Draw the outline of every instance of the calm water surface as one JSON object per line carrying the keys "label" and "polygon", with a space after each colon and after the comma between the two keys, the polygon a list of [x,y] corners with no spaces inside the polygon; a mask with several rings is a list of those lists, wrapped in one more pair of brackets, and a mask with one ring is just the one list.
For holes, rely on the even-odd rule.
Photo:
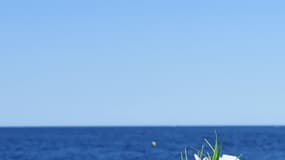
{"label": "calm water surface", "polygon": [[[186,146],[189,150],[189,155],[193,155],[194,151],[190,147],[200,147],[204,138],[214,141],[214,131],[216,129],[223,141],[223,153],[242,155],[242,159],[247,160],[285,160],[285,127],[104,127],[71,127],[69,128],[65,127],[63,128],[0,128],[0,160],[111,160],[179,160],[180,151]],[[151,148],[151,141],[155,140],[158,143],[156,148]]]}

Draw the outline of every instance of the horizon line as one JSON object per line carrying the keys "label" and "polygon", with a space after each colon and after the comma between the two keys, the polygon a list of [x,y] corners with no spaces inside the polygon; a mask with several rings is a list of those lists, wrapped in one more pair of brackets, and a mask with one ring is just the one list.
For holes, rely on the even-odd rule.
{"label": "horizon line", "polygon": [[272,124],[268,125],[254,124],[250,124],[248,125],[7,125],[1,126],[0,124],[0,128],[110,128],[114,127],[118,128],[122,127],[123,128],[142,127],[181,127],[181,128],[186,127],[285,127],[285,124],[279,125],[274,125]]}

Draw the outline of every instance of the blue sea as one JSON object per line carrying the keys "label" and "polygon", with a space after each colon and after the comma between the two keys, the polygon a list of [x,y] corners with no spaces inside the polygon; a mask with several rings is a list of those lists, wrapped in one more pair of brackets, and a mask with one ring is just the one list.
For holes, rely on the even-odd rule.
{"label": "blue sea", "polygon": [[[216,130],[220,138],[223,142],[223,153],[238,155],[242,154],[241,160],[285,160],[285,127],[53,127],[37,127],[35,128],[0,128],[0,160],[111,160],[179,160],[180,153],[185,147],[188,148],[188,153],[191,158],[195,151],[192,147],[200,148],[206,137],[210,142],[214,142],[215,136],[214,131]],[[152,148],[151,142],[156,140],[157,146]]]}

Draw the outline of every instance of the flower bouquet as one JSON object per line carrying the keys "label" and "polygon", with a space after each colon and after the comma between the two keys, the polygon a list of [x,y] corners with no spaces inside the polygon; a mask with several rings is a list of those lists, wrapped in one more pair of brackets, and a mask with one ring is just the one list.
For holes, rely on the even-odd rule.
{"label": "flower bouquet", "polygon": [[[205,141],[205,142],[209,148],[212,152],[212,154],[211,154],[208,152],[205,153],[204,150],[204,146],[203,144],[201,150],[199,150],[194,148],[192,148],[198,152],[194,154],[194,159],[197,160],[240,160],[240,157],[242,156],[235,156],[226,154],[222,154],[222,144],[219,144],[217,133],[215,133],[216,137],[215,141],[215,145],[213,147],[211,144],[206,138]],[[188,160],[188,153],[186,147],[185,149],[185,153],[181,152],[181,155],[180,160]]]}

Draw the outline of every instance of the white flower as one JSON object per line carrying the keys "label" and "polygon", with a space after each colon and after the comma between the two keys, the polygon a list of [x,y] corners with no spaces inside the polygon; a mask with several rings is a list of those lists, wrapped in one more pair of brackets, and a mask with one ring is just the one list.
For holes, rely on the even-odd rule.
{"label": "white flower", "polygon": [[195,160],[201,160],[201,158],[196,154],[194,154],[194,156]]}
{"label": "white flower", "polygon": [[223,154],[221,158],[220,156],[220,160],[239,160],[239,158],[235,156]]}
{"label": "white flower", "polygon": [[[240,160],[238,157],[230,155],[224,154],[223,153],[222,157],[219,158],[219,160]],[[201,158],[196,154],[194,154],[194,156],[195,160],[201,160]],[[203,160],[208,160],[208,158],[206,157],[204,157]]]}

